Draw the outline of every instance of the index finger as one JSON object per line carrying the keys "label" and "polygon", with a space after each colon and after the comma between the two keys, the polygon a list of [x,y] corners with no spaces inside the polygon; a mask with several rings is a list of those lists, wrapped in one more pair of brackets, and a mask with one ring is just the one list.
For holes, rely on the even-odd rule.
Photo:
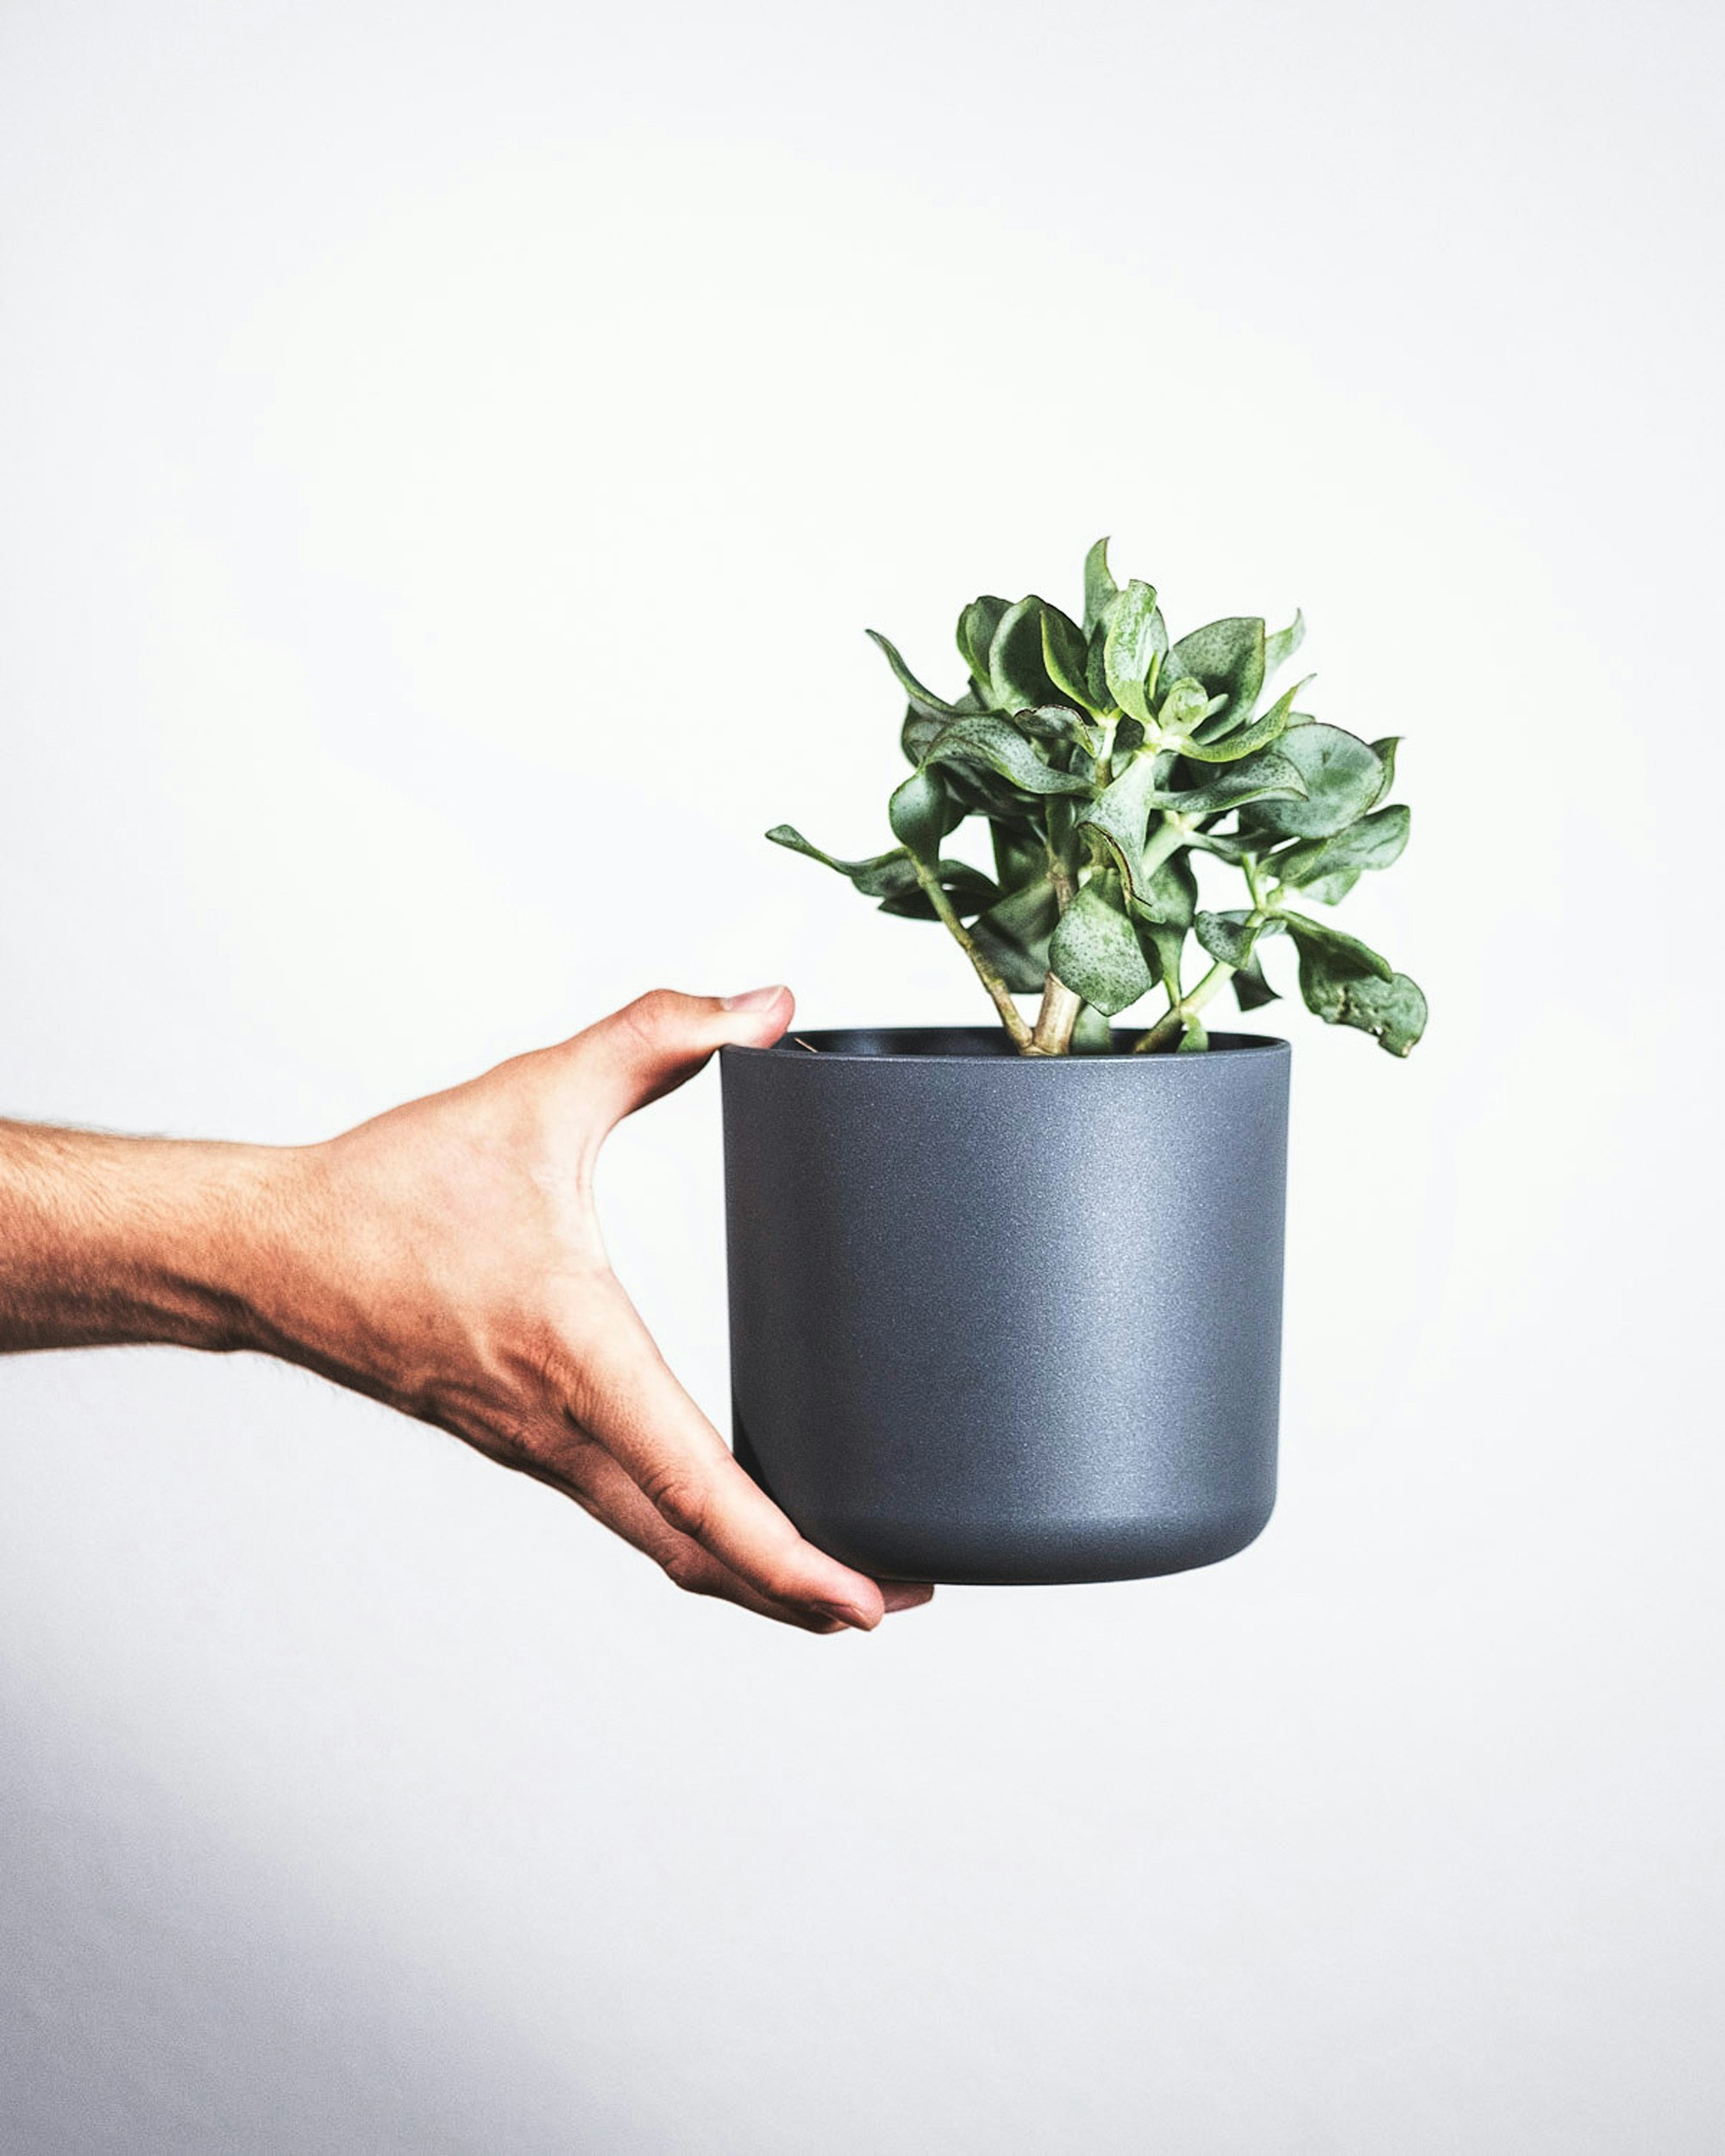
{"label": "index finger", "polygon": [[622,1465],[668,1524],[712,1553],[761,1593],[869,1630],[880,1622],[885,1606],[879,1584],[809,1544],[734,1458],[720,1436],[672,1373],[620,1283],[608,1275],[584,1286],[580,1315],[572,1329],[570,1365],[563,1375],[569,1414]]}

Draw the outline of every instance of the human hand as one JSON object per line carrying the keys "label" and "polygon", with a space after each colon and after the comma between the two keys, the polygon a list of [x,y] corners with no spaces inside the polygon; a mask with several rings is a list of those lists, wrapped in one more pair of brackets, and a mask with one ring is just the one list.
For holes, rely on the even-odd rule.
{"label": "human hand", "polygon": [[621,1119],[682,1084],[726,1043],[764,1047],[782,1035],[794,1006],[781,987],[721,1000],[656,990],[559,1046],[515,1058],[471,1082],[395,1109],[330,1142],[285,1154],[273,1183],[268,1262],[244,1294],[265,1334],[251,1341],[458,1436],[493,1459],[553,1486],[655,1560],[678,1585],[816,1632],[873,1627],[885,1613],[927,1601],[932,1586],[878,1583],[810,1545],[749,1476],[669,1369],[610,1266],[593,1205],[593,1166],[605,1138]]}

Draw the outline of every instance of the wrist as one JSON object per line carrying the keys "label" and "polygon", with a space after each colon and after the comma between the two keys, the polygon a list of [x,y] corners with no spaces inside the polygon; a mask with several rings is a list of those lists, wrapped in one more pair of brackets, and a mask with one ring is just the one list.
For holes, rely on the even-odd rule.
{"label": "wrist", "polygon": [[418,1412],[421,1374],[401,1337],[400,1316],[405,1295],[392,1234],[378,1216],[388,1210],[387,1194],[373,1189],[339,1139],[299,1148],[234,1149],[250,1156],[229,1162],[220,1216],[227,1228],[214,1255],[213,1294],[233,1332],[229,1344],[269,1354],[407,1412]]}
{"label": "wrist", "polygon": [[298,1219],[302,1149],[244,1144],[199,1144],[177,1150],[184,1156],[172,1164],[172,1191],[149,1231],[154,1263],[153,1300],[166,1321],[188,1329],[182,1343],[219,1352],[246,1351],[282,1353],[292,1313],[284,1291],[303,1240]]}

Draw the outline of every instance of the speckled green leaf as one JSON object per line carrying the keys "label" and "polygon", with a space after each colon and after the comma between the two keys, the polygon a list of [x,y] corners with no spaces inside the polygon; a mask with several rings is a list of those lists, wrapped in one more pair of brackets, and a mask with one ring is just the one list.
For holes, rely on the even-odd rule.
{"label": "speckled green leaf", "polygon": [[945,718],[918,711],[913,705],[908,707],[900,730],[900,746],[907,761],[914,766],[920,765],[929,746],[949,721]]}
{"label": "speckled green leaf", "polygon": [[1082,627],[1087,636],[1102,624],[1119,589],[1107,562],[1108,539],[1105,537],[1095,542],[1088,553],[1084,565]]}
{"label": "speckled green leaf", "polygon": [[1294,619],[1285,629],[1268,635],[1265,639],[1264,682],[1268,682],[1301,646],[1304,640],[1305,625],[1302,613],[1297,609]]}
{"label": "speckled green leaf", "polygon": [[962,812],[934,772],[924,767],[911,774],[892,794],[888,808],[889,822],[894,836],[922,860],[932,862],[938,858],[940,842],[960,818]]}
{"label": "speckled green leaf", "polygon": [[1154,680],[1168,647],[1167,633],[1152,586],[1133,579],[1120,592],[1112,607],[1104,642],[1104,671],[1112,703],[1147,724],[1152,717],[1151,694]]}
{"label": "speckled green leaf", "polygon": [[1043,803],[1040,822],[1041,831],[1055,857],[1066,864],[1070,871],[1076,878],[1081,847],[1075,830],[1082,796],[1057,796],[1046,798]]}
{"label": "speckled green leaf", "polygon": [[1277,993],[1270,984],[1263,971],[1260,960],[1255,950],[1246,965],[1239,969],[1233,977],[1232,985],[1237,1003],[1242,1012],[1248,1012],[1279,998]]}
{"label": "speckled green leaf", "polygon": [[1370,975],[1388,981],[1393,974],[1388,962],[1364,943],[1328,923],[1284,909],[1278,915],[1300,952],[1303,967],[1309,954],[1325,974],[1339,977],[1346,973]]}
{"label": "speckled green leaf", "polygon": [[966,705],[940,699],[926,689],[911,672],[894,645],[881,634],[870,630],[865,632],[882,652],[908,699],[913,712],[919,717],[944,718],[963,714]]}
{"label": "speckled green leaf", "polygon": [[1159,694],[1157,719],[1164,734],[1175,734],[1184,737],[1193,736],[1210,714],[1210,697],[1205,687],[1195,677],[1183,676],[1169,680]]}
{"label": "speckled green leaf", "polygon": [[997,882],[1001,893],[1010,893],[1048,875],[1047,852],[1040,834],[1032,828],[996,822],[990,824],[991,844]]}
{"label": "speckled green leaf", "polygon": [[989,679],[993,699],[1000,710],[1008,711],[1056,703],[1061,699],[1044,667],[1042,653],[1042,600],[1032,593],[1010,606],[1001,618],[990,645]]}
{"label": "speckled green leaf", "polygon": [[1371,743],[1372,753],[1377,756],[1383,769],[1383,778],[1377,793],[1371,805],[1375,809],[1386,799],[1394,785],[1396,753],[1402,736],[1388,736]]}
{"label": "speckled green leaf", "polygon": [[1011,715],[1011,724],[1031,739],[1051,744],[1082,748],[1088,755],[1099,744],[1095,726],[1082,710],[1061,704],[1015,710]]}
{"label": "speckled green leaf", "polygon": [[1044,668],[1059,695],[1085,711],[1092,708],[1088,680],[1088,644],[1082,630],[1058,608],[1044,602],[1040,617]]}
{"label": "speckled green leaf", "polygon": [[1105,621],[1091,630],[1087,655],[1086,683],[1089,707],[1104,717],[1117,708],[1107,682],[1106,662],[1107,626]]}
{"label": "speckled green leaf", "polygon": [[1196,915],[1197,881],[1188,854],[1182,849],[1158,864],[1149,878],[1137,876],[1132,908],[1135,917],[1148,924],[1189,929]]}
{"label": "speckled green leaf", "polygon": [[1259,751],[1242,761],[1216,767],[1214,774],[1198,787],[1161,793],[1155,797],[1154,805],[1187,814],[1208,815],[1274,796],[1295,795],[1304,788],[1302,773],[1277,748]]}
{"label": "speckled green leaf", "polygon": [[990,681],[989,655],[994,635],[1011,603],[998,596],[984,593],[969,604],[959,618],[956,637],[959,651],[971,676],[985,687]]}
{"label": "speckled green leaf", "polygon": [[1123,909],[1117,881],[1101,874],[1084,886],[1060,920],[1050,946],[1051,964],[1058,979],[1099,1010],[1111,1016],[1128,1007],[1147,992],[1153,983],[1136,934]]}
{"label": "speckled green leaf", "polygon": [[990,716],[964,718],[947,725],[925,752],[925,763],[982,767],[1000,775],[1024,792],[1038,795],[1083,794],[1092,790],[1088,780],[1056,769],[1038,755],[1022,732],[1007,718]]}
{"label": "speckled green leaf", "polygon": [[814,845],[794,827],[782,824],[765,833],[769,841],[824,864],[848,879],[862,895],[881,899],[916,885],[915,871],[902,845],[880,856],[856,860],[837,858]]}
{"label": "speckled green leaf", "polygon": [[1386,980],[1332,962],[1327,953],[1317,946],[1301,943],[1300,982],[1307,1006],[1327,1023],[1346,1025],[1371,1035],[1388,1052],[1405,1057],[1422,1036],[1428,1016],[1424,995],[1409,976],[1391,971]]}
{"label": "speckled green leaf", "polygon": [[1277,743],[1276,752],[1295,766],[1303,782],[1304,798],[1264,802],[1255,806],[1247,820],[1257,830],[1280,836],[1314,838],[1328,837],[1370,810],[1381,793],[1383,766],[1369,745],[1343,730],[1315,722],[1289,725]]}
{"label": "speckled green leaf", "polygon": [[[995,905],[1001,896],[998,885],[968,863],[943,859],[936,872],[948,898],[960,918],[967,918]],[[898,856],[910,874],[909,884],[882,897],[878,910],[899,917],[932,920],[938,918],[934,904],[917,880],[907,856]]]}
{"label": "speckled green leaf", "polygon": [[1214,959],[1239,969],[1250,962],[1262,925],[1253,924],[1249,912],[1242,910],[1222,912],[1199,911],[1193,924],[1199,943]]}
{"label": "speckled green leaf", "polygon": [[1306,840],[1275,856],[1274,871],[1283,882],[1298,887],[1311,886],[1339,872],[1383,869],[1393,864],[1404,849],[1408,837],[1410,811],[1399,804],[1364,815],[1327,838]]}
{"label": "speckled green leaf", "polygon": [[1033,993],[1041,990],[1049,965],[1049,942],[1059,914],[1052,884],[1045,876],[1007,894],[971,924],[971,935],[984,956],[997,968],[1013,993]]}
{"label": "speckled green leaf", "polygon": [[[1240,866],[1251,853],[1261,853],[1274,842],[1258,834],[1247,834],[1245,842],[1233,833],[1201,826],[1192,830],[1187,842],[1192,849],[1209,853],[1233,866]],[[1212,823],[1220,820],[1213,817]]]}
{"label": "speckled green leaf", "polygon": [[1133,759],[1118,778],[1082,812],[1078,819],[1079,830],[1092,831],[1105,844],[1128,897],[1135,895],[1151,799],[1155,793],[1155,761],[1147,755]]}
{"label": "speckled green leaf", "polygon": [[1134,916],[1141,946],[1156,980],[1172,1000],[1177,1000],[1181,993],[1183,954],[1189,930],[1179,923],[1148,921],[1140,912]]}
{"label": "speckled green leaf", "polygon": [[1290,689],[1269,709],[1246,726],[1231,733],[1220,740],[1189,742],[1180,753],[1195,761],[1216,763],[1235,761],[1276,741],[1288,727],[1294,698],[1303,682]]}
{"label": "speckled green leaf", "polygon": [[1226,700],[1221,710],[1208,723],[1207,737],[1217,739],[1250,716],[1265,677],[1264,622],[1259,617],[1230,617],[1208,624],[1178,641],[1169,654],[1168,667],[1173,674],[1197,677],[1211,696],[1222,695]]}
{"label": "speckled green leaf", "polygon": [[1302,899],[1331,906],[1338,905],[1350,893],[1358,881],[1362,872],[1358,869],[1347,869],[1320,876],[1301,887]]}
{"label": "speckled green leaf", "polygon": [[[880,911],[915,918],[936,918],[934,906],[922,888],[908,851],[901,846],[872,858],[853,861],[837,858],[815,847],[792,826],[781,824],[766,834],[770,841],[817,861],[845,876],[861,894],[880,901]],[[997,903],[1001,894],[995,882],[966,862],[942,859],[937,870],[941,882],[961,916],[975,913]]]}
{"label": "speckled green leaf", "polygon": [[1071,1036],[1070,1052],[1076,1055],[1107,1054],[1113,1049],[1113,1030],[1108,1015],[1087,1003],[1081,1006]]}

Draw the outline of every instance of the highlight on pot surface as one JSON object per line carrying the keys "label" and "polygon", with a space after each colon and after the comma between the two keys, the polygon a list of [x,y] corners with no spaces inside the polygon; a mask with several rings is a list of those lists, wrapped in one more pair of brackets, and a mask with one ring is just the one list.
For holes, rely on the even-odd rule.
{"label": "highlight on pot surface", "polygon": [[[1293,946],[1303,1001],[1324,1021],[1358,1028],[1405,1057],[1424,1032],[1427,1006],[1418,986],[1368,945],[1306,907],[1335,907],[1368,871],[1389,868],[1406,847],[1410,811],[1389,802],[1398,737],[1367,742],[1295,708],[1309,674],[1258,709],[1267,686],[1302,643],[1303,618],[1270,635],[1262,617],[1221,618],[1170,642],[1155,588],[1136,579],[1117,585],[1101,539],[1086,557],[1081,621],[1040,598],[977,597],[960,614],[956,637],[969,684],[950,702],[926,689],[887,638],[870,630],[909,699],[900,740],[913,769],[888,804],[894,847],[869,859],[839,860],[782,824],[766,836],[837,870],[887,913],[943,923],[965,953],[1022,1055],[1108,1052],[1113,1019],[1157,991],[1165,1000],[1134,1043],[1137,1052],[1206,1050],[1205,1010],[1226,984],[1247,1012],[1276,999],[1259,950],[1281,936]],[[992,874],[943,851],[949,837],[975,818],[989,826]],[[1243,905],[1201,906],[1197,856],[1244,880]],[[1034,1022],[1013,1001],[1017,994],[1041,996]],[[1208,968],[1189,964],[1189,939],[1201,946]]]}

